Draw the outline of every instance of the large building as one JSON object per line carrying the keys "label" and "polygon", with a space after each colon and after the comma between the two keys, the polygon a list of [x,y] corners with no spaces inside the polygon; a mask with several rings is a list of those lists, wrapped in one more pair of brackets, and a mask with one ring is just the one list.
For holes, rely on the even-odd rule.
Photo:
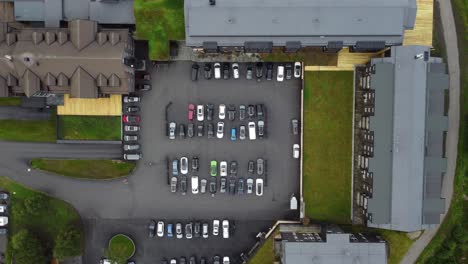
{"label": "large building", "polygon": [[6,0],[14,3],[14,13],[16,21],[27,22],[43,22],[46,27],[59,27],[61,21],[71,21],[77,19],[91,20],[96,21],[100,24],[134,24],[133,4],[135,0],[45,0]]}
{"label": "large building", "polygon": [[446,94],[449,84],[449,79],[445,65],[440,58],[430,57],[430,47],[420,46],[400,46],[391,48],[389,57],[372,59],[361,78],[361,85],[369,102],[368,113],[362,118],[367,124],[363,126],[368,140],[365,144],[365,153],[362,153],[360,165],[362,170],[362,177],[368,179],[371,187],[356,196],[358,200],[363,200],[361,204],[367,212],[367,226],[409,232],[428,228],[440,222],[440,214],[445,212],[445,199],[441,197],[442,183],[447,164],[445,156],[445,133],[448,127],[448,119],[446,111]]}
{"label": "large building", "polygon": [[202,48],[207,52],[214,52],[226,50],[241,50],[247,52],[271,52],[273,47],[284,47],[286,51],[296,51],[303,47],[320,47],[329,52],[336,52],[345,47],[349,47],[355,51],[371,51],[380,50],[388,46],[401,45],[403,41],[404,31],[414,27],[417,9],[415,0],[384,0],[366,1],[358,0],[336,1],[312,0],[235,0],[185,0],[185,13],[186,40],[187,46],[195,48]]}
{"label": "large building", "polygon": [[133,58],[134,50],[133,40],[128,29],[108,29],[98,26],[97,22],[88,20],[73,20],[68,23],[68,28],[28,28],[20,29],[8,28],[6,24],[0,22],[0,97],[23,95],[28,97],[66,94],[70,94],[70,98],[93,98],[104,97],[114,94],[127,94],[134,91],[134,69],[122,62],[127,58]]}

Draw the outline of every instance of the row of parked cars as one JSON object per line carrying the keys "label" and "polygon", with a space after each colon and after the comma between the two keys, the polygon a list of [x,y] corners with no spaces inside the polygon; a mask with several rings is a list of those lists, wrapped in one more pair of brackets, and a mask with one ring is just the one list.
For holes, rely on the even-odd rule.
{"label": "row of parked cars", "polygon": [[[172,176],[179,176],[179,173],[186,176],[189,172],[189,170],[194,173],[199,172],[200,162],[198,156],[194,156],[190,159],[184,156],[179,159],[172,160],[171,164]],[[237,176],[238,172],[238,162],[233,160],[228,163],[228,162],[224,160],[219,162],[219,164],[217,160],[211,160],[209,166],[210,175],[214,177],[218,176],[228,176],[228,171],[230,176]],[[248,160],[247,170],[249,174],[256,174],[260,176],[264,175],[265,171],[266,163],[263,158],[259,158],[256,160]],[[229,164],[229,170],[227,169]]]}
{"label": "row of parked cars", "polygon": [[[187,259],[183,256],[179,258],[178,262],[177,258],[171,258],[169,263],[168,260],[164,258],[161,263],[162,264],[187,264]],[[224,256],[222,259],[219,255],[215,255],[212,260],[212,264],[230,264],[230,259],[228,256]],[[197,260],[195,256],[191,256],[189,260],[188,264],[198,264]],[[208,264],[208,262],[206,258],[202,257],[201,256],[199,264]]]}
{"label": "row of parked cars", "polygon": [[[260,120],[264,120],[265,116],[265,106],[262,104],[251,104],[247,105],[241,104],[237,108],[235,104],[228,104],[228,107],[224,104],[219,104],[218,109],[217,115],[220,120],[225,120],[227,115],[228,121],[232,121],[236,120],[236,115],[238,118],[238,120],[243,121],[247,119],[250,120],[257,118]],[[197,105],[190,103],[188,106],[188,112],[187,116],[189,122],[194,121],[195,117],[198,122],[201,122],[205,120],[210,121],[214,120],[215,114],[215,104],[206,104],[206,106],[202,104]]]}
{"label": "row of parked cars", "polygon": [[180,239],[184,238],[188,239],[197,238],[207,238],[211,235],[215,237],[222,236],[222,238],[227,239],[229,238],[231,233],[230,224],[229,220],[225,219],[221,221],[216,219],[212,221],[211,230],[210,229],[210,224],[207,222],[203,222],[197,221],[193,222],[189,222],[184,225],[179,222],[175,224],[170,223],[166,223],[163,221],[159,221],[151,220],[148,226],[148,237],[153,238],[156,236],[161,238],[164,237],[172,238],[174,237]]}
{"label": "row of parked cars", "polygon": [[172,193],[180,192],[184,195],[187,194],[189,187],[191,190],[192,194],[204,194],[208,192],[213,196],[218,192],[234,195],[254,194],[254,191],[257,196],[262,196],[264,189],[264,179],[260,177],[256,179],[250,177],[246,179],[242,177],[230,176],[231,177],[222,176],[217,179],[217,177],[211,177],[208,179],[204,178],[200,179],[198,176],[194,175],[190,177],[190,187],[188,185],[188,176],[182,175],[179,177],[172,176],[170,183],[170,189]]}
{"label": "row of parked cars", "polygon": [[[183,139],[197,137],[205,137],[205,129],[206,131],[206,135],[209,139],[213,138],[222,139],[225,137],[225,123],[220,121],[216,125],[216,132],[215,130],[215,126],[212,122],[205,125],[203,123],[199,123],[195,125],[194,123],[184,124],[179,124],[178,127],[176,122],[170,122],[169,125],[168,137],[172,140],[176,139],[178,134],[179,139]],[[256,122],[251,121],[246,124],[248,125],[242,124],[238,126],[231,126],[229,132],[228,138],[232,141],[243,140],[249,139],[250,140],[262,139],[266,137],[266,132],[265,123],[262,119]]]}
{"label": "row of parked cars", "polygon": [[[205,63],[203,67],[203,75],[206,80],[213,79],[223,79],[227,80],[231,78],[236,79],[240,79],[241,77],[240,67],[238,63],[231,63],[225,62],[223,63],[217,62],[215,63]],[[245,70],[245,78],[249,80],[255,79],[260,82],[264,77],[267,80],[272,80],[274,75],[274,67],[273,63],[266,63],[258,62],[254,64],[252,63],[248,63]],[[290,63],[281,64],[277,65],[276,76],[276,80],[280,82],[294,78],[300,78],[302,74],[302,64],[299,62],[295,62],[294,64]],[[199,77],[200,65],[197,63],[192,64],[191,77],[191,81],[197,81]]]}
{"label": "row of parked cars", "polygon": [[123,129],[124,134],[123,139],[124,143],[123,147],[125,160],[139,160],[142,156],[140,151],[139,138],[138,132],[140,131],[140,126],[141,118],[138,114],[140,110],[139,103],[141,99],[139,96],[126,96],[123,98],[125,114],[122,117],[122,121],[124,124]]}
{"label": "row of parked cars", "polygon": [[0,192],[0,235],[7,235],[8,231],[7,227],[9,222],[8,214],[9,194],[6,192]]}

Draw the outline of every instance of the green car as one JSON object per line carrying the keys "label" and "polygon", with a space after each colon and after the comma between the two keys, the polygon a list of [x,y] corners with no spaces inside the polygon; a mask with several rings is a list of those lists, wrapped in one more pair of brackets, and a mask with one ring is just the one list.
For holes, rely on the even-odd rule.
{"label": "green car", "polygon": [[218,170],[217,166],[217,162],[216,160],[212,160],[210,163],[210,172],[211,176],[217,176],[217,170]]}

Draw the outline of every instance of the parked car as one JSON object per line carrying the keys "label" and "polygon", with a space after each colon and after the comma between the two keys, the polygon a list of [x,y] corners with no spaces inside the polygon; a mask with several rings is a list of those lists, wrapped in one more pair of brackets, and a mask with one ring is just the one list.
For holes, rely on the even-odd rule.
{"label": "parked car", "polygon": [[136,153],[134,154],[124,154],[124,160],[131,160],[136,161],[141,159],[142,158],[142,154],[140,153]]}
{"label": "parked car", "polygon": [[225,118],[226,112],[225,114],[226,110],[226,106],[224,104],[220,104],[219,107],[219,119],[224,120]]}
{"label": "parked car", "polygon": [[206,179],[202,179],[200,182],[200,192],[202,193],[206,193],[207,184],[207,180]]}
{"label": "parked car", "polygon": [[234,177],[230,177],[232,178],[229,181],[229,194],[234,195],[236,190],[236,179]]}
{"label": "parked car", "polygon": [[200,121],[204,121],[204,105],[197,105],[197,121],[202,122]]}
{"label": "parked car", "polygon": [[209,224],[207,223],[203,223],[202,230],[202,237],[204,238],[208,238],[209,236]]}
{"label": "parked car", "polygon": [[294,77],[296,78],[300,78],[302,73],[302,66],[300,62],[295,62],[294,67]]}
{"label": "parked car", "polygon": [[237,190],[237,194],[242,195],[244,194],[244,187],[245,183],[243,178],[242,177],[238,179]]}
{"label": "parked car", "polygon": [[125,125],[124,127],[124,131],[127,132],[136,132],[140,130],[140,127],[137,125]]}
{"label": "parked car", "polygon": [[125,144],[123,147],[124,151],[128,151],[137,150],[140,148],[140,145],[136,144]]}
{"label": "parked car", "polygon": [[249,63],[247,66],[246,73],[246,78],[247,80],[251,80],[253,77],[253,68],[252,64]]}
{"label": "parked car", "polygon": [[124,137],[124,141],[128,141],[126,142],[133,141],[138,141],[138,135],[125,135]]}
{"label": "parked car", "polygon": [[242,124],[239,128],[239,139],[241,140],[245,140],[246,136],[246,127],[243,125]]}
{"label": "parked car", "polygon": [[207,104],[206,107],[206,119],[209,121],[213,120],[214,112],[214,105],[212,104]]}
{"label": "parked car", "polygon": [[179,127],[179,136],[181,139],[185,139],[185,126],[184,124],[180,124]]}
{"label": "parked car", "polygon": [[204,133],[204,128],[203,123],[199,123],[197,126],[197,136],[199,137],[203,137]]}
{"label": "parked car", "polygon": [[123,100],[125,104],[126,103],[133,103],[140,102],[140,97],[136,96],[124,96]]}
{"label": "parked car", "polygon": [[124,123],[139,123],[141,120],[140,116],[138,115],[124,115],[122,119]]}
{"label": "parked car", "polygon": [[230,67],[229,63],[223,63],[223,78],[226,80],[230,78]]}
{"label": "parked car", "polygon": [[135,85],[135,90],[140,91],[148,91],[152,90],[152,85],[148,83],[139,83]]}
{"label": "parked car", "polygon": [[262,158],[258,158],[256,162],[257,166],[257,175],[262,176],[264,173],[264,160]]}
{"label": "parked car", "polygon": [[195,63],[192,65],[191,76],[191,80],[194,81],[198,80],[198,76],[199,66],[197,63]]}
{"label": "parked car", "polygon": [[265,116],[264,109],[264,105],[262,104],[257,104],[256,107],[256,112],[257,116],[259,119],[263,119]]}
{"label": "parked car", "polygon": [[193,228],[193,224],[190,222],[191,223],[187,223],[185,226],[185,235],[187,239],[191,239],[192,237]]}
{"label": "parked car", "polygon": [[178,159],[174,159],[172,162],[172,175],[174,176],[178,176],[178,170],[179,172],[178,166],[179,168],[179,163]]}
{"label": "parked car", "polygon": [[298,135],[299,133],[299,123],[297,119],[292,119],[291,121],[292,131],[293,135]]}
{"label": "parked car", "polygon": [[213,257],[213,264],[221,264],[221,260],[220,256],[217,255]]}
{"label": "parked car", "polygon": [[289,80],[291,79],[293,74],[292,71],[293,73],[292,68],[292,66],[289,62],[287,65],[286,63],[285,70],[285,77],[288,81]]}
{"label": "parked car", "polygon": [[261,139],[263,139],[265,135],[264,122],[263,120],[259,120],[258,123],[258,137]]}
{"label": "parked car", "polygon": [[187,131],[187,135],[190,139],[191,138],[194,136],[194,125],[193,123],[189,123],[188,126]]}
{"label": "parked car", "polygon": [[248,172],[252,174],[254,173],[255,169],[255,161],[251,160],[249,160],[248,165]]}
{"label": "parked car", "polygon": [[213,197],[217,190],[217,184],[216,179],[217,178],[211,177],[209,185],[209,191]]}
{"label": "parked car", "polygon": [[151,238],[153,238],[155,235],[156,226],[156,222],[154,220],[150,220],[150,222],[148,226],[149,234],[147,235]]}
{"label": "parked car", "polygon": [[177,187],[178,179],[176,176],[172,176],[171,178],[170,189],[171,187],[171,192],[174,193],[177,191]]}
{"label": "parked car", "polygon": [[246,114],[246,106],[244,105],[239,105],[239,120],[241,121],[245,120]]}
{"label": "parked car", "polygon": [[231,141],[236,141],[237,139],[237,130],[234,126],[232,129],[231,127],[231,135],[230,137]]}
{"label": "parked car", "polygon": [[213,176],[217,176],[217,169],[218,171],[217,165],[217,161],[215,160],[211,160],[210,165],[210,175]]}
{"label": "parked car", "polygon": [[129,106],[126,108],[126,112],[131,113],[135,113],[140,111],[140,108],[137,106]]}
{"label": "parked car", "polygon": [[184,257],[180,257],[179,262],[179,264],[186,264],[186,258]]}
{"label": "parked car", "polygon": [[251,140],[255,140],[256,138],[256,127],[255,122],[250,122],[248,123],[249,133],[249,139]]}
{"label": "parked car", "polygon": [[263,77],[263,64],[262,62],[258,62],[257,64],[256,62],[256,69],[255,69],[256,71],[255,76],[256,74],[257,81],[261,81],[261,80]]}
{"label": "parked car", "polygon": [[272,80],[273,76],[273,64],[271,63],[267,63],[266,66],[266,79],[268,80]]}
{"label": "parked car", "polygon": [[207,264],[207,262],[206,258],[202,257],[200,259],[200,264]]}
{"label": "parked car", "polygon": [[263,179],[259,178],[257,178],[256,181],[256,195],[258,196],[262,196],[263,194]]}
{"label": "parked car", "polygon": [[180,189],[182,193],[182,195],[185,195],[187,191],[187,176],[184,176],[180,177]]}
{"label": "parked car", "polygon": [[224,256],[226,257],[223,257],[223,264],[230,264],[230,258],[228,256]]}
{"label": "parked car", "polygon": [[191,181],[192,193],[194,194],[198,194],[199,190],[199,187],[198,176],[192,176]]}
{"label": "parked car", "polygon": [[8,233],[8,229],[6,228],[0,228],[0,235],[7,235]]}
{"label": "parked car", "polygon": [[227,181],[226,177],[221,177],[220,180],[220,193],[226,193],[227,187]]}
{"label": "parked car", "polygon": [[227,176],[227,162],[225,161],[221,161],[220,164],[220,176],[222,177]]}
{"label": "parked car", "polygon": [[172,238],[173,236],[173,224],[167,224],[167,237]]}
{"label": "parked car", "polygon": [[220,221],[215,219],[214,221],[213,219],[213,236],[218,236],[219,233]]}
{"label": "parked car", "polygon": [[201,236],[201,223],[199,222],[195,222],[194,225],[194,233],[193,231],[194,237],[196,237],[197,238]]}
{"label": "parked car", "polygon": [[177,260],[174,258],[170,260],[170,264],[177,264]]}
{"label": "parked car", "polygon": [[224,122],[218,122],[217,125],[217,137],[218,139],[222,139],[224,136]]}
{"label": "parked car", "polygon": [[230,104],[228,107],[228,119],[231,121],[235,120],[235,116],[236,110],[235,105]]}
{"label": "parked car", "polygon": [[164,235],[164,222],[162,221],[158,221],[157,226],[157,236],[159,237],[163,237]]}
{"label": "parked car", "polygon": [[300,155],[300,148],[299,144],[293,144],[293,158],[298,159]]}
{"label": "parked car", "polygon": [[188,173],[188,158],[186,157],[181,157],[180,162],[180,172],[185,175],[186,174]]}
{"label": "parked car", "polygon": [[169,139],[173,139],[171,140],[175,139],[176,129],[176,123],[174,122],[170,122],[169,125]]}
{"label": "parked car", "polygon": [[239,65],[238,63],[234,63],[232,64],[233,78],[235,79],[239,79]]}
{"label": "parked car", "polygon": [[212,67],[210,63],[205,63],[204,68],[204,78],[207,79],[207,80],[212,78]]}
{"label": "parked car", "polygon": [[283,65],[279,65],[277,71],[277,81],[279,82],[283,82],[284,80],[284,67]]}
{"label": "parked car", "polygon": [[208,133],[208,138],[214,138],[214,125],[211,123],[209,123],[208,126],[208,130],[207,135]]}
{"label": "parked car", "polygon": [[8,225],[9,219],[7,216],[0,216],[0,226],[4,226]]}
{"label": "parked car", "polygon": [[198,172],[199,168],[199,158],[196,156],[194,156],[191,161],[191,167],[193,172]]}
{"label": "parked car", "polygon": [[182,225],[181,223],[177,223],[176,226],[176,237],[179,239],[183,237],[183,232]]}
{"label": "parked car", "polygon": [[189,264],[197,264],[196,261],[196,260],[195,256],[191,256],[189,260]]}
{"label": "parked car", "polygon": [[189,121],[193,121],[195,112],[195,105],[193,104],[189,104],[188,107],[188,119]]}
{"label": "parked car", "polygon": [[233,176],[237,176],[238,166],[238,165],[237,161],[231,161],[230,164],[230,175]]}
{"label": "parked car", "polygon": [[253,191],[253,183],[254,183],[252,178],[248,178],[246,182],[247,184],[247,194],[251,194]]}
{"label": "parked car", "polygon": [[249,105],[247,109],[247,112],[249,120],[253,119],[254,117],[255,119],[255,106],[253,105]]}
{"label": "parked car", "polygon": [[222,226],[223,238],[229,238],[229,221],[227,220],[223,220],[222,222]]}
{"label": "parked car", "polygon": [[214,78],[217,79],[221,79],[221,64],[219,63],[214,63]]}

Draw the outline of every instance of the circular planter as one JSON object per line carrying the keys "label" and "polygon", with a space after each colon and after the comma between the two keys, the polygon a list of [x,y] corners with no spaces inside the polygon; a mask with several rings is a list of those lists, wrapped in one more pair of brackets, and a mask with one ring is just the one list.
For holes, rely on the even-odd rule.
{"label": "circular planter", "polygon": [[129,259],[135,254],[136,247],[133,241],[129,236],[122,234],[117,234],[112,237],[109,241],[109,251],[118,250],[116,251],[123,252],[123,255]]}

